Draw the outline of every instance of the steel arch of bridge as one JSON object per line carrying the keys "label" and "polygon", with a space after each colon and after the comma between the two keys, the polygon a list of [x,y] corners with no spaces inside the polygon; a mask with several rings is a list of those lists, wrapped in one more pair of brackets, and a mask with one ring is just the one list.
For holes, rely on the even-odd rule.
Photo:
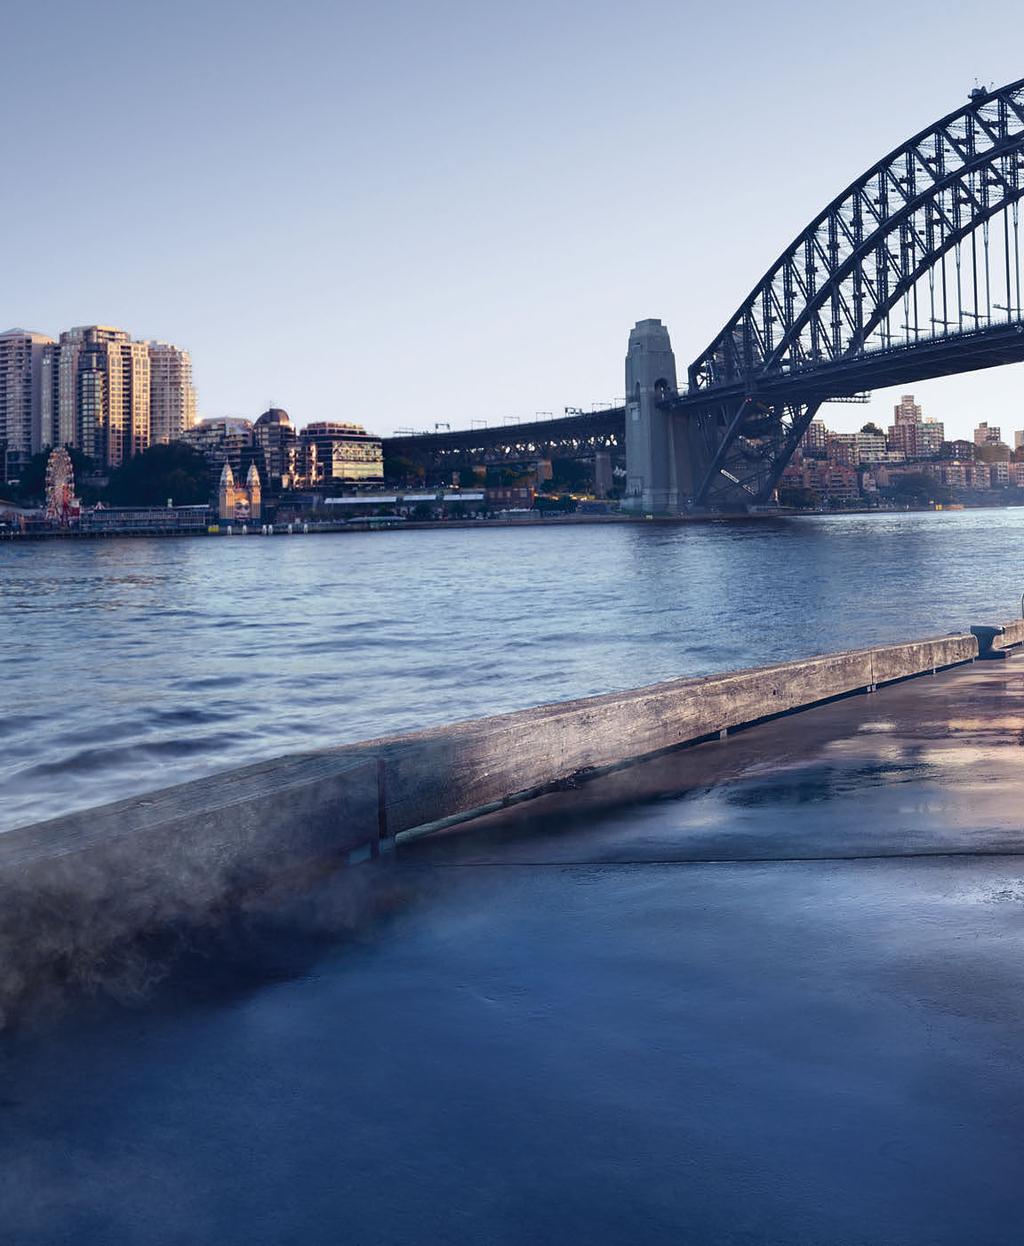
{"label": "steel arch of bridge", "polygon": [[830,203],[779,257],[715,339],[689,369],[689,392],[671,401],[671,408],[690,415],[689,440],[697,470],[692,504],[702,507],[768,500],[797,443],[823,400],[866,388],[1024,359],[1018,201],[1024,196],[1024,84],[1023,80],[995,90],[973,92],[967,105],[923,130],[876,164]]}

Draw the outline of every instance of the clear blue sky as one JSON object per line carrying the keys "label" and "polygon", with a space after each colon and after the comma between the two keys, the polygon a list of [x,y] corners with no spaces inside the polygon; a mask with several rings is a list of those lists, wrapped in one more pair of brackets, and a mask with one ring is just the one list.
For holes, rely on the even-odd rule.
{"label": "clear blue sky", "polygon": [[[70,3],[6,6],[0,66],[5,221],[1,329],[17,324],[53,334],[74,324],[102,321],[191,348],[202,415],[257,414],[272,400],[298,420],[350,417],[378,430],[516,416],[618,397],[627,330],[638,317],[659,316],[669,325],[681,366],[699,353],[781,249],[834,194],[886,151],[964,100],[976,78],[999,84],[1024,76],[1024,7],[1016,0],[964,3],[652,2],[372,3]],[[918,385],[927,412],[962,433],[980,418],[1024,429],[1024,368]],[[887,393],[871,407],[826,407],[828,422],[843,428],[890,413]]]}

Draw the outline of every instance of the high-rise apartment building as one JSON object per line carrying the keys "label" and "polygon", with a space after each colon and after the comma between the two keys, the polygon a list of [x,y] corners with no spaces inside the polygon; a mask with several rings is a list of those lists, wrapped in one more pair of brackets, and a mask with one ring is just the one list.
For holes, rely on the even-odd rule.
{"label": "high-rise apartment building", "polygon": [[798,446],[803,454],[812,457],[825,457],[827,449],[827,430],[824,421],[820,419],[812,419]]}
{"label": "high-rise apartment building", "polygon": [[194,426],[196,419],[196,396],[192,381],[192,366],[189,352],[177,346],[163,342],[151,341],[146,344],[149,353],[151,381],[150,418],[152,444],[168,444],[181,439],[184,433]]}
{"label": "high-rise apartment building", "polygon": [[856,466],[859,461],[857,443],[857,434],[829,432],[827,436],[827,453],[828,461],[836,466],[849,467]]}
{"label": "high-rise apartment building", "polygon": [[861,431],[856,434],[857,462],[862,463],[874,463],[886,461],[887,449],[887,443],[884,433],[872,433]]}
{"label": "high-rise apartment building", "polygon": [[987,422],[981,422],[974,431],[974,443],[979,446],[981,445],[998,444],[1002,441],[1000,428],[996,426],[989,426]]}
{"label": "high-rise apartment building", "polygon": [[33,453],[42,448],[42,363],[44,348],[53,343],[51,338],[21,329],[13,329],[0,334],[0,481],[17,478]]}
{"label": "high-rise apartment building", "polygon": [[145,343],[132,341],[128,332],[108,326],[79,326],[61,334],[58,344],[43,346],[41,434],[53,445],[72,445],[106,468],[118,467],[129,456],[143,452],[150,443],[151,376],[149,350]]}
{"label": "high-rise apartment building", "polygon": [[918,457],[938,457],[941,453],[942,445],[945,439],[944,423],[937,421],[922,421],[918,435]]}
{"label": "high-rise apartment building", "polygon": [[940,422],[923,420],[921,406],[914,403],[913,395],[904,395],[894,409],[894,423],[888,430],[889,448],[903,454],[909,459],[936,457],[940,454],[944,437],[944,425]]}
{"label": "high-rise apartment building", "polygon": [[897,425],[901,423],[910,424],[919,423],[922,419],[922,407],[914,402],[914,395],[901,395],[901,402],[894,407],[894,421]]}

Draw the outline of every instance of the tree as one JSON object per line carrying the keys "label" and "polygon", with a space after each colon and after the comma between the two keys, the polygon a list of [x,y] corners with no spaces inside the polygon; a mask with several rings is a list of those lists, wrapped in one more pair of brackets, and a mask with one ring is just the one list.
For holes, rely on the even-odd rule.
{"label": "tree", "polygon": [[[15,499],[28,503],[42,504],[45,499],[46,483],[46,468],[51,451],[47,449],[33,456],[20,474],[18,486],[5,486],[5,490]],[[87,484],[87,478],[96,471],[94,461],[77,449],[69,448],[74,474],[76,494],[86,501],[94,500],[97,492]]]}
{"label": "tree", "polygon": [[396,484],[417,483],[422,481],[425,476],[425,470],[423,466],[416,463],[411,459],[405,456],[389,456],[384,459],[383,471],[385,480]]}
{"label": "tree", "polygon": [[921,504],[930,501],[945,503],[952,499],[951,491],[927,473],[912,472],[901,475],[894,485],[892,491],[895,497],[905,501]]}
{"label": "tree", "polygon": [[986,463],[1009,462],[1011,458],[1011,452],[1009,446],[1003,443],[990,443],[975,447],[975,457],[977,461]]}
{"label": "tree", "polygon": [[778,492],[778,497],[780,506],[798,509],[815,509],[821,505],[821,495],[814,490],[800,486],[781,486]]}
{"label": "tree", "polygon": [[113,505],[136,506],[157,506],[166,504],[168,498],[181,505],[208,503],[211,495],[211,479],[207,462],[201,453],[181,443],[152,446],[142,453],[129,458],[111,474],[105,497]]}
{"label": "tree", "polygon": [[878,425],[871,421],[869,421],[863,425],[860,431],[860,433],[877,436],[884,436],[884,432]]}
{"label": "tree", "polygon": [[577,503],[570,495],[563,495],[556,498],[547,496],[539,496],[535,498],[533,508],[541,513],[569,513],[576,510]]}
{"label": "tree", "polygon": [[589,492],[593,490],[594,472],[593,463],[563,458],[557,458],[552,461],[552,477],[546,488],[553,492]]}

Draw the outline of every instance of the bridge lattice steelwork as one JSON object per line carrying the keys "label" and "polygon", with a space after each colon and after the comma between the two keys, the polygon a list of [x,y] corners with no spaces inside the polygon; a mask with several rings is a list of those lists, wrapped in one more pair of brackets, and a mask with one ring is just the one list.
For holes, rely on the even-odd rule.
{"label": "bridge lattice steelwork", "polygon": [[611,409],[502,426],[434,433],[397,435],[384,440],[385,456],[403,457],[434,470],[448,472],[478,465],[496,466],[532,464],[545,459],[589,459],[598,451],[607,451],[616,456],[624,455],[624,412],[622,408]]}
{"label": "bridge lattice steelwork", "polygon": [[766,501],[821,402],[847,393],[1024,360],[1019,204],[1024,191],[1024,80],[996,90],[972,92],[969,103],[908,140],[861,176],[817,216],[776,261],[703,354],[689,367],[689,389],[670,404],[689,415],[702,461],[691,503],[699,507]]}
{"label": "bridge lattice steelwork", "polygon": [[[769,501],[784,468],[822,402],[869,390],[1024,360],[1024,302],[1022,296],[1020,201],[1024,193],[1024,84],[1023,80],[998,89],[972,91],[968,104],[923,130],[877,163],[840,194],[792,241],[689,371],[685,390],[665,396],[660,406],[685,424],[693,484],[686,506],[713,509]],[[388,439],[386,451],[443,469],[480,464],[511,464],[552,457],[591,458],[596,450],[623,451],[625,412],[619,408],[527,424]]]}

